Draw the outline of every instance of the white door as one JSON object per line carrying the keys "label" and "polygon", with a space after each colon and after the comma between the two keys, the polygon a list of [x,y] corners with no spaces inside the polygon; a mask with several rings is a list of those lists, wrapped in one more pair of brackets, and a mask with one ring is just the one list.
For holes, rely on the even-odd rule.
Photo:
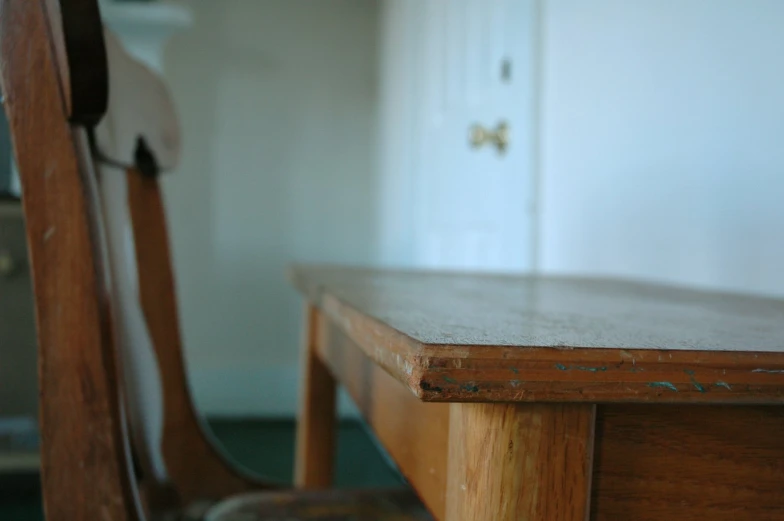
{"label": "white door", "polygon": [[[532,269],[534,256],[534,137],[536,12],[535,0],[417,0],[416,8],[407,10],[406,30],[418,32],[405,45],[415,45],[405,73],[415,75],[414,116],[411,123],[414,220],[414,264],[437,268],[517,271]],[[503,151],[491,142],[475,149],[469,142],[470,130],[474,124],[491,133],[504,124],[508,127],[508,146]]]}

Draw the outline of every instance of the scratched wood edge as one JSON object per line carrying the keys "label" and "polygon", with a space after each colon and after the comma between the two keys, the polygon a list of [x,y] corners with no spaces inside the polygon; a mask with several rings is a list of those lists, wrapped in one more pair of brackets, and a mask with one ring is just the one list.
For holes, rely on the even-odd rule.
{"label": "scratched wood edge", "polygon": [[370,358],[407,387],[423,402],[463,402],[512,401],[516,402],[679,403],[772,404],[784,403],[784,353],[761,352],[578,348],[445,345],[425,344],[362,312],[333,295],[324,286],[311,282],[305,270],[294,267],[287,272],[291,283],[345,332]]}
{"label": "scratched wood edge", "polygon": [[[596,449],[587,453],[594,456],[590,505],[592,519],[599,521],[622,519],[650,520],[675,519],[694,521],[707,518],[726,521],[738,519],[780,520],[782,510],[775,477],[782,469],[772,464],[778,454],[776,441],[780,439],[779,407],[761,406],[754,408],[712,404],[653,405],[637,404],[606,404],[598,407],[594,435]],[[401,472],[438,519],[445,519],[449,429],[440,425],[438,419],[450,421],[450,403],[422,403],[392,376],[371,361],[362,349],[347,337],[339,325],[320,312],[319,355],[354,398],[364,417],[399,466]],[[748,439],[744,433],[748,425],[758,426]],[[738,487],[750,474],[756,477],[753,483]],[[690,419],[682,428],[677,416]],[[557,518],[543,515],[542,519]]]}
{"label": "scratched wood edge", "polygon": [[310,283],[302,270],[292,266],[288,271],[288,279],[305,297],[344,332],[348,338],[355,342],[369,358],[398,380],[404,384],[421,400],[425,395],[421,386],[424,364],[419,360],[422,344],[378,320],[363,314],[323,291],[321,287]]}

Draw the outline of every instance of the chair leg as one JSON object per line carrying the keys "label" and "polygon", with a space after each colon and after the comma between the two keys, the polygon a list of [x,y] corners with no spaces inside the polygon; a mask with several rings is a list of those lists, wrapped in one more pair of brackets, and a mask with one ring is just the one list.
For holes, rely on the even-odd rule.
{"label": "chair leg", "polygon": [[331,487],[333,478],[335,439],[335,399],[336,385],[333,377],[316,352],[318,311],[313,305],[308,305],[305,312],[306,322],[303,337],[303,387],[297,433],[295,477],[295,485],[299,488],[318,489]]}

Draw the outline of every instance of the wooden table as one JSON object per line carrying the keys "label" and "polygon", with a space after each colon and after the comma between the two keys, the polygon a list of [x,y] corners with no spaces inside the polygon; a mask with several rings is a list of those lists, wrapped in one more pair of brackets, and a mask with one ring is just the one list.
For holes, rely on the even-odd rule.
{"label": "wooden table", "polygon": [[784,301],[707,292],[617,280],[381,271],[328,267],[298,267],[291,271],[291,279],[308,301],[304,399],[298,441],[297,481],[300,486],[323,487],[331,484],[335,380],[345,385],[374,432],[437,519],[450,521],[507,520],[784,520],[784,327]]}

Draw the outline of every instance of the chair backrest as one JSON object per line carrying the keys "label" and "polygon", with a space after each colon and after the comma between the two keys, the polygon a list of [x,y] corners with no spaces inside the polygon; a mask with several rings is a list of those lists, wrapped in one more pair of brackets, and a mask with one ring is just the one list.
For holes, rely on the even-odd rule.
{"label": "chair backrest", "polygon": [[[140,303],[136,259],[129,204],[128,175],[156,175],[160,169],[174,167],[179,153],[179,133],[168,93],[160,80],[128,55],[116,39],[104,31],[94,2],[50,3],[38,6],[6,2],[3,21],[15,28],[3,41],[5,70],[4,81],[9,116],[16,122],[12,126],[22,180],[38,312],[42,400],[41,416],[44,488],[63,495],[68,490],[91,491],[77,482],[66,483],[65,475],[86,475],[84,458],[75,466],[63,457],[81,443],[91,448],[98,438],[113,444],[127,481],[90,479],[90,483],[121,483],[128,498],[128,510],[136,508],[128,457],[125,414],[129,417],[133,453],[146,478],[155,483],[166,483],[169,478],[162,452],[163,422],[162,388],[153,345]],[[107,388],[99,392],[106,401],[95,421],[107,426],[106,417],[115,417],[111,431],[103,432],[90,424],[87,413],[79,415],[79,405],[91,406],[82,396],[59,393],[63,382],[99,389],[76,363],[94,365]],[[93,348],[75,343],[74,328],[57,327],[56,342],[48,343],[53,306],[59,315],[65,306],[73,311],[73,326],[86,329],[94,328],[86,309],[99,314],[104,328]],[[39,214],[52,224],[43,231],[44,246],[49,252],[55,238],[63,238],[62,261],[83,266],[84,277],[71,277],[62,272],[62,263],[39,263]],[[19,67],[15,52],[21,40],[33,37],[42,51],[31,63],[43,63],[40,68]],[[59,130],[72,147],[55,148],[36,141],[37,124]],[[50,179],[56,175],[58,182],[80,195],[73,201],[79,208],[62,212],[58,201],[68,193],[58,184],[54,190]],[[58,500],[56,507],[46,509],[49,517],[57,518],[64,509]],[[86,244],[77,250],[69,240],[84,235]],[[43,181],[36,165],[43,158],[48,164]],[[73,345],[74,357],[62,358],[64,347]],[[101,505],[100,494],[95,494],[87,510]],[[46,86],[46,96],[65,103],[41,104]],[[64,159],[70,160],[72,171],[60,174]],[[98,473],[108,460],[101,458],[94,462]],[[95,292],[80,292],[89,281]],[[72,426],[63,423],[63,414],[67,414]],[[82,519],[72,512],[63,518]],[[51,286],[63,290],[57,293],[47,291]],[[103,116],[100,107],[108,105]],[[63,432],[71,435],[61,441]],[[26,87],[18,91],[19,81]],[[56,385],[57,393],[48,391]]]}
{"label": "chair backrest", "polygon": [[189,389],[181,342],[176,297],[163,198],[158,181],[158,174],[175,168],[180,155],[180,135],[172,99],[162,80],[128,54],[110,33],[105,39],[108,58],[109,92],[108,114],[95,128],[93,153],[99,158],[99,181],[113,285],[112,295],[118,346],[121,357],[134,452],[143,471],[146,496],[154,502],[170,504],[176,500],[187,503],[270,486],[231,465],[210,438],[193,406]]}
{"label": "chair backrest", "polygon": [[132,444],[136,458],[149,482],[163,484],[170,480],[162,450],[164,414],[162,384],[154,347],[141,304],[138,280],[138,269],[129,196],[129,177],[144,175],[155,178],[161,170],[175,168],[179,156],[180,144],[179,129],[171,100],[163,82],[126,52],[116,37],[106,30],[104,40],[106,45],[110,94],[107,113],[94,129],[92,151],[97,163],[100,206],[112,284],[110,293],[115,327],[115,342],[120,357],[123,380],[124,402],[127,407]]}
{"label": "chair backrest", "polygon": [[[94,1],[70,0],[61,6],[52,0],[37,2],[4,0],[0,12],[1,75],[4,98],[21,179],[35,298],[39,348],[40,409],[42,477],[46,515],[49,521],[108,519],[120,521],[141,519],[124,420],[114,344],[107,256],[101,226],[99,199],[88,131],[104,114],[108,97],[108,79],[99,10]],[[79,25],[81,31],[69,32],[69,24]]]}
{"label": "chair backrest", "polygon": [[48,520],[136,519],[141,516],[131,453],[141,469],[148,502],[187,503],[265,486],[244,473],[230,467],[203,430],[189,395],[181,344],[164,208],[156,174],[175,165],[179,154],[179,132],[171,100],[160,78],[128,56],[113,36],[104,33],[96,0],[27,2],[0,0],[3,90],[20,172],[35,291],[39,340],[43,483]]}

